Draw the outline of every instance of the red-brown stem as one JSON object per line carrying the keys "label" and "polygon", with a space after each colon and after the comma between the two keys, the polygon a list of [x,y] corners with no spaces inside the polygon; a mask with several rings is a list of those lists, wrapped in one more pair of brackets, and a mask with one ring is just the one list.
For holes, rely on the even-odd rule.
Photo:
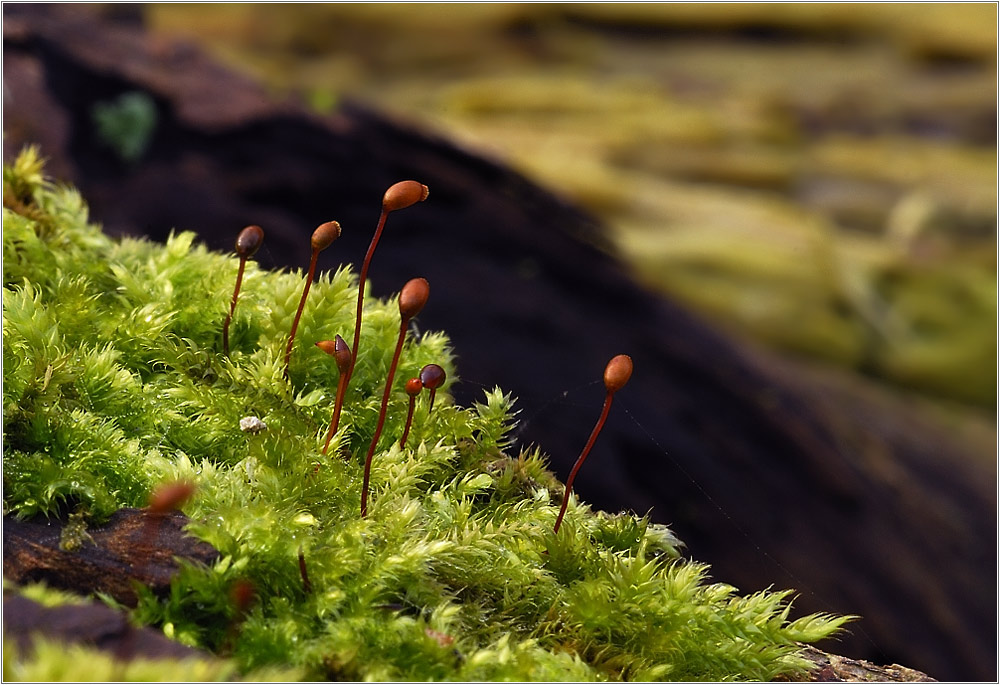
{"label": "red-brown stem", "polygon": [[429,400],[428,415],[432,411],[434,399],[435,398],[436,388],[431,388],[429,395]]}
{"label": "red-brown stem", "polygon": [[296,333],[315,272],[320,250],[313,249],[308,272],[303,292],[292,326],[284,357],[284,364],[283,377],[288,380],[290,358]]}
{"label": "red-brown stem", "polygon": [[408,412],[403,433],[400,442],[400,449],[404,448],[410,429],[415,406],[416,396],[412,394],[409,398]]}
{"label": "red-brown stem", "polygon": [[369,267],[381,235],[389,212],[384,207],[381,212],[377,227],[363,262],[358,285],[359,290],[357,304],[356,319],[353,342],[351,347],[353,354],[352,360],[347,374],[348,384],[352,376],[358,354],[362,320],[362,315],[365,284]]}
{"label": "red-brown stem", "polygon": [[365,518],[367,511],[367,499],[369,486],[371,462],[384,425],[388,403],[392,388],[392,383],[405,338],[410,318],[403,316],[401,322],[400,333],[389,370],[385,389],[382,400],[377,426],[370,446],[366,456],[363,483],[361,505],[361,517]]}
{"label": "red-brown stem", "polygon": [[234,291],[231,303],[231,307],[224,324],[223,331],[223,339],[224,353],[229,356],[229,327],[236,308],[247,259],[245,257],[241,257]]}
{"label": "red-brown stem", "polygon": [[[339,426],[339,421],[343,404],[343,401],[349,377],[342,373],[339,378],[337,394],[336,398],[330,426],[322,452],[325,456],[330,443]],[[345,454],[345,459],[349,456]]]}
{"label": "red-brown stem", "polygon": [[577,460],[567,480],[564,492],[561,508],[554,527],[554,533],[558,533],[562,520],[566,510],[573,482],[577,473],[582,465],[586,457],[593,446],[607,418],[613,399],[614,392],[607,392],[604,404],[601,414],[581,454]]}
{"label": "red-brown stem", "polygon": [[298,552],[298,560],[300,575],[303,581],[303,588],[306,593],[311,593],[312,589],[312,585],[308,575],[304,553],[302,546],[300,545]]}

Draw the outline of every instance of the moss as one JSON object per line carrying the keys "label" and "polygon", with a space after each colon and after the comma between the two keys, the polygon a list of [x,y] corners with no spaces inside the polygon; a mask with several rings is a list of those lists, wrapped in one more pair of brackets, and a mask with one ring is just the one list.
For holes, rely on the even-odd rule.
{"label": "moss", "polygon": [[[43,638],[36,638],[30,650],[22,650],[13,641],[3,640],[3,676],[5,681],[50,682],[195,682],[232,680],[238,675],[236,666],[232,661],[201,659],[137,659],[126,661],[117,660],[112,655],[84,645],[67,645]],[[288,668],[267,668],[254,671],[239,679],[251,682],[287,682],[301,676],[297,670]]]}
{"label": "moss", "polygon": [[[833,634],[846,619],[815,615],[789,622],[789,592],[763,592],[741,597],[732,586],[708,582],[708,566],[682,558],[670,530],[629,514],[600,514],[573,498],[558,536],[552,532],[562,490],[538,451],[507,454],[515,401],[497,388],[469,409],[452,404],[444,386],[431,415],[421,397],[406,450],[397,447],[408,400],[399,381],[373,467],[370,515],[359,517],[362,458],[374,431],[382,387],[400,324],[395,302],[367,301],[359,357],[330,455],[348,452],[349,459],[320,456],[337,382],[336,364],[312,343],[352,332],[357,279],[347,266],[318,278],[300,324],[288,382],[282,378],[283,348],[302,284],[301,272],[264,272],[248,264],[228,357],[222,353],[221,330],[237,268],[237,258],[209,252],[188,233],[173,234],[164,246],[130,238],[115,242],[87,222],[86,208],[75,191],[43,181],[38,159],[27,152],[5,172],[3,329],[4,509],[19,516],[70,514],[94,524],[122,506],[143,506],[156,483],[180,480],[196,482],[197,493],[184,507],[191,533],[217,547],[223,558],[212,568],[184,566],[163,600],[145,591],[133,617],[184,643],[229,654],[240,673],[266,667],[298,667],[305,678],[439,680],[767,679],[806,668],[796,645]],[[456,378],[447,338],[438,332],[408,339],[396,378],[407,379],[433,361]],[[241,431],[240,420],[252,415],[267,426],[258,432]],[[249,604],[231,600],[235,585],[253,588]],[[298,562],[301,550],[312,588],[306,589]],[[8,187],[17,188],[17,204],[6,202]]]}

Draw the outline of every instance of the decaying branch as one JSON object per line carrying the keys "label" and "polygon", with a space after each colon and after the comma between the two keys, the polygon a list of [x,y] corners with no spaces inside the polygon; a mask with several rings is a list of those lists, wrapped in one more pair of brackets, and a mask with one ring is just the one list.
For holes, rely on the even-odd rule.
{"label": "decaying branch", "polygon": [[156,515],[140,509],[124,508],[113,514],[105,525],[76,533],[63,522],[41,518],[23,521],[5,516],[3,527],[3,572],[6,579],[18,583],[44,581],[50,586],[86,595],[98,591],[109,595],[125,605],[134,606],[137,601],[134,583],[146,585],[156,592],[165,592],[178,568],[177,558],[209,564],[219,558],[218,552],[210,545],[185,534],[183,528],[189,519],[179,512]]}

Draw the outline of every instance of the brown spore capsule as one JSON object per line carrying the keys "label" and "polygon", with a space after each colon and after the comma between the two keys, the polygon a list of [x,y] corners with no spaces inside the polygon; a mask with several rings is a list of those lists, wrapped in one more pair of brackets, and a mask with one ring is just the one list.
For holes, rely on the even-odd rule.
{"label": "brown spore capsule", "polygon": [[180,508],[183,504],[189,500],[196,490],[195,483],[188,481],[183,480],[159,484],[150,495],[147,508],[150,513],[157,514],[165,514]]}
{"label": "brown spore capsule", "polygon": [[338,334],[333,342],[328,340],[317,342],[316,345],[335,358],[338,367],[339,377],[337,394],[329,428],[322,452],[325,456],[333,436],[338,428],[351,365],[353,356],[349,347],[342,337]]}
{"label": "brown spore capsule", "polygon": [[231,306],[223,327],[223,346],[225,355],[229,355],[229,329],[236,307],[245,269],[246,260],[255,254],[262,244],[265,232],[258,226],[252,225],[244,228],[237,237],[235,245],[235,250],[240,259],[237,277],[231,302]]}
{"label": "brown spore capsule", "polygon": [[251,257],[258,251],[262,244],[264,236],[262,228],[256,225],[251,225],[244,228],[239,234],[236,240],[235,246],[235,250],[238,256],[243,259],[247,259]]}
{"label": "brown spore capsule", "polygon": [[388,402],[391,394],[392,384],[405,338],[410,319],[418,313],[426,303],[429,296],[429,284],[424,278],[415,278],[406,283],[400,293],[399,304],[401,319],[399,335],[387,376],[386,385],[381,404],[377,425],[365,461],[361,505],[361,516],[365,518],[367,511],[367,501],[370,477],[371,462],[384,426]]}
{"label": "brown spore capsule", "polygon": [[349,383],[358,357],[362,322],[364,292],[368,271],[381,236],[388,216],[392,211],[401,209],[426,199],[429,192],[426,186],[415,181],[404,181],[392,185],[384,194],[382,207],[377,225],[371,242],[364,258],[359,276],[354,335],[352,346],[354,355],[348,375]]}
{"label": "brown spore capsule", "polygon": [[604,376],[604,381],[606,388],[606,395],[601,414],[583,450],[574,465],[566,482],[561,507],[554,526],[554,534],[558,532],[566,510],[573,483],[578,472],[584,461],[591,450],[607,419],[615,392],[621,389],[627,382],[631,375],[633,366],[631,358],[626,355],[617,355],[610,360],[605,369]]}
{"label": "brown spore capsule", "polygon": [[341,225],[336,221],[329,221],[318,226],[314,231],[311,237],[311,248],[315,251],[321,251],[325,249],[337,239],[341,234]]}
{"label": "brown spore capsule", "polygon": [[436,391],[439,388],[443,385],[446,379],[446,372],[442,367],[436,364],[427,364],[420,370],[419,377],[423,386],[430,390],[428,413],[432,410]]}
{"label": "brown spore capsule", "polygon": [[352,355],[351,350],[344,339],[338,334],[335,338],[335,346],[334,355],[340,374],[345,375],[349,372],[352,359]]}
{"label": "brown spore capsule", "polygon": [[429,283],[424,278],[415,278],[406,283],[400,293],[399,298],[399,310],[402,318],[409,320],[418,314],[425,305],[429,297]]}
{"label": "brown spore capsule", "polygon": [[315,229],[311,238],[311,259],[302,295],[294,318],[285,352],[284,360],[283,377],[287,379],[291,354],[297,329],[315,273],[319,253],[340,236],[341,228],[338,222],[330,221],[322,224]]}
{"label": "brown spore capsule", "polygon": [[616,392],[622,388],[628,382],[633,370],[633,363],[631,358],[627,355],[622,354],[614,357],[608,362],[604,374],[604,383],[608,392]]}
{"label": "brown spore capsule", "polygon": [[406,208],[427,199],[429,192],[428,187],[416,181],[410,180],[399,182],[393,185],[385,192],[382,205],[384,211],[389,212]]}
{"label": "brown spore capsule", "polygon": [[315,343],[315,346],[319,348],[330,356],[334,356],[336,352],[336,345],[335,341],[331,340],[323,340]]}
{"label": "brown spore capsule", "polygon": [[423,386],[420,378],[410,378],[405,385],[405,391],[409,398],[408,411],[405,422],[404,429],[400,442],[400,449],[404,448],[411,426],[415,405],[416,398],[422,390]]}
{"label": "brown spore capsule", "polygon": [[237,617],[241,617],[250,607],[256,596],[256,592],[253,584],[249,581],[245,579],[237,579],[234,583],[230,590],[230,598],[236,611]]}

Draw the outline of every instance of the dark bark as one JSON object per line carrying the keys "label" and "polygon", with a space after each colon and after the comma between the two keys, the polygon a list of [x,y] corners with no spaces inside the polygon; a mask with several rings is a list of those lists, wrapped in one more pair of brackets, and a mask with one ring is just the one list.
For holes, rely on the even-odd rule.
{"label": "dark bark", "polygon": [[[996,479],[992,445],[972,447],[931,415],[821,379],[729,340],[673,303],[639,289],[612,255],[596,221],[499,164],[355,106],[321,119],[290,103],[272,103],[258,87],[219,68],[197,50],[153,40],[136,27],[108,24],[77,8],[4,5],[5,156],[37,140],[59,176],[78,185],[107,231],[163,238],[173,228],[196,231],[212,248],[229,250],[238,231],[249,223],[263,226],[268,236],[258,257],[265,266],[303,266],[309,259],[309,234],[320,222],[339,219],[345,233],[321,258],[320,269],[361,258],[370,239],[383,190],[399,179],[414,178],[431,187],[430,200],[391,217],[370,274],[375,295],[388,296],[414,275],[428,278],[435,295],[418,322],[421,328],[449,332],[463,380],[452,391],[463,405],[481,398],[482,389],[499,385],[520,399],[520,444],[539,443],[552,457],[553,471],[565,478],[601,406],[600,371],[618,352],[632,355],[636,370],[575,486],[581,497],[606,510],[631,509],[672,525],[694,558],[711,563],[715,577],[749,591],[772,585],[799,589],[798,609],[863,615],[837,649],[857,657],[910,663],[943,678],[993,680],[996,660]],[[94,105],[130,91],[147,92],[160,115],[150,148],[136,163],[124,163],[99,139],[90,117]]]}
{"label": "dark bark", "polygon": [[219,559],[219,554],[213,547],[186,534],[183,529],[188,520],[182,513],[154,514],[138,509],[122,509],[112,515],[106,524],[86,531],[84,535],[75,536],[75,542],[67,546],[63,522],[41,518],[24,521],[5,516],[3,526],[3,573],[5,578],[17,583],[44,581],[47,585],[85,595],[100,591],[129,606],[134,606],[138,600],[134,585],[139,582],[157,593],[167,593],[172,578],[178,570],[177,558],[208,565]]}
{"label": "dark bark", "polygon": [[47,607],[21,596],[5,596],[3,605],[5,637],[15,640],[21,652],[31,652],[34,636],[40,636],[64,643],[89,645],[113,655],[118,660],[127,661],[137,658],[154,659],[177,658],[214,658],[209,654],[170,640],[155,628],[134,628],[125,614],[102,604],[93,603]]}
{"label": "dark bark", "polygon": [[827,653],[810,646],[803,646],[803,656],[815,666],[803,681],[812,682],[938,682],[920,671],[895,664],[887,666],[880,666],[864,660],[858,660]]}

